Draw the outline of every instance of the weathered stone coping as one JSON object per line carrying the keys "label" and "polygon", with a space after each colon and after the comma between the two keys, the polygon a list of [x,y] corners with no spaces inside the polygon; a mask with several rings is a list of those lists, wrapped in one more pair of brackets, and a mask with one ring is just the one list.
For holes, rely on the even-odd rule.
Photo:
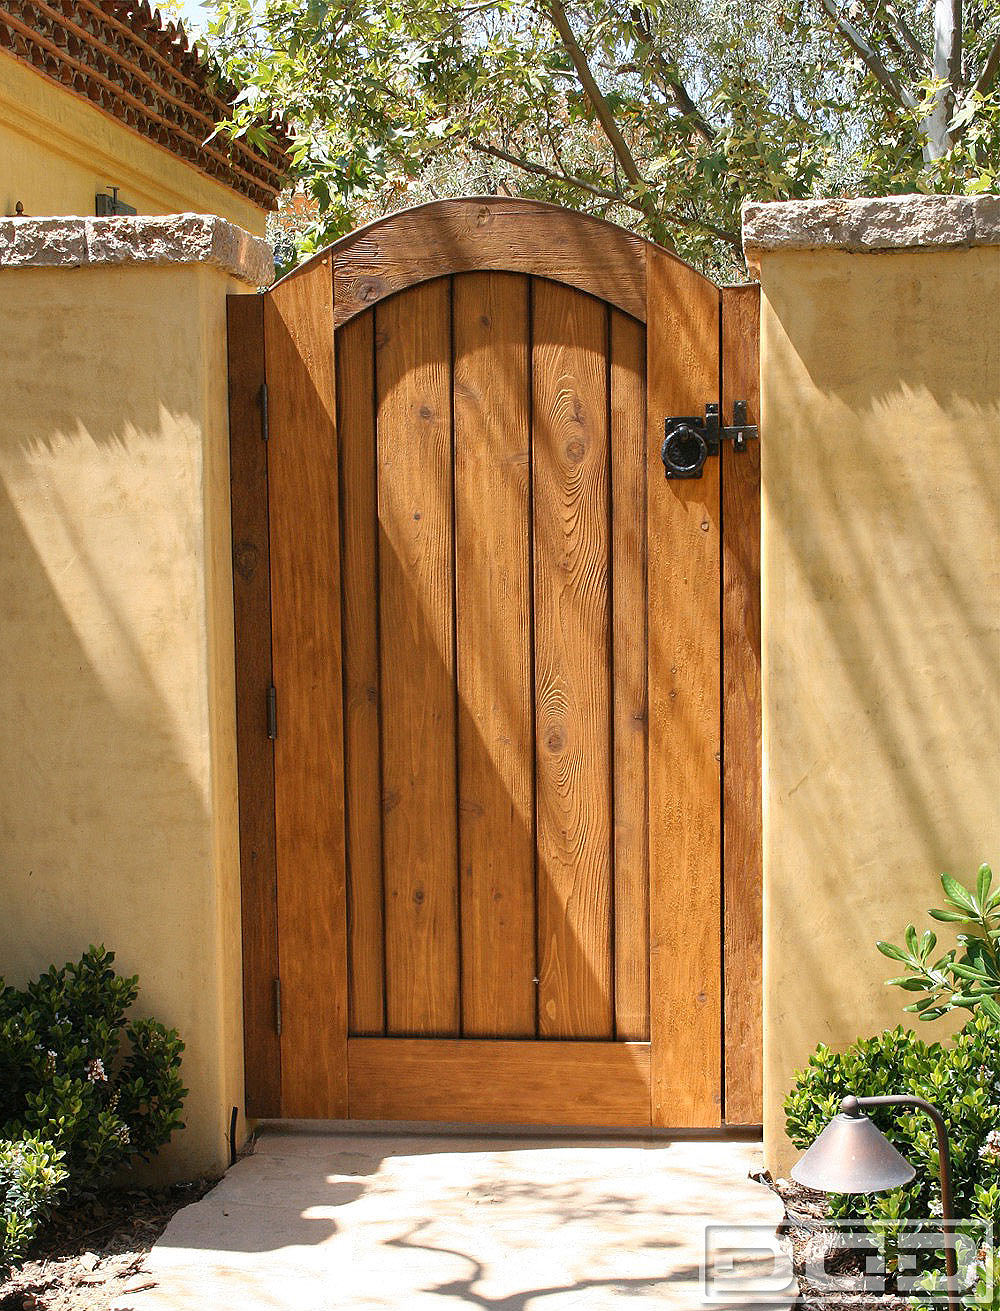
{"label": "weathered stone coping", "polygon": [[189,213],[160,216],[122,216],[98,218],[66,216],[46,217],[13,217],[0,220],[0,268],[107,266],[111,265],[168,265],[209,264],[254,287],[268,286],[274,279],[273,253],[267,242],[217,216]]}
{"label": "weathered stone coping", "polygon": [[766,251],[824,249],[854,252],[942,249],[1000,244],[1000,196],[960,197],[916,194],[878,198],[800,200],[765,204],[749,202],[742,207],[743,244],[749,260]]}

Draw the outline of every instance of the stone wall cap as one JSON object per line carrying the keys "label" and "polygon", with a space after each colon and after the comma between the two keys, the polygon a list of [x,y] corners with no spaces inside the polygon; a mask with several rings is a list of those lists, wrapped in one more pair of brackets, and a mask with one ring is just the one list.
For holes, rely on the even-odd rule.
{"label": "stone wall cap", "polygon": [[742,209],[743,245],[749,259],[767,251],[825,249],[858,253],[880,251],[949,249],[1000,244],[1000,195],[985,195],[974,197],[914,194],[878,198],[797,200],[768,203],[746,202]]}
{"label": "stone wall cap", "polygon": [[73,216],[0,218],[0,268],[108,266],[113,265],[174,265],[205,264],[218,268],[245,283],[258,287],[269,286],[274,278],[273,252],[267,242],[215,215],[184,213],[153,216],[77,217]]}

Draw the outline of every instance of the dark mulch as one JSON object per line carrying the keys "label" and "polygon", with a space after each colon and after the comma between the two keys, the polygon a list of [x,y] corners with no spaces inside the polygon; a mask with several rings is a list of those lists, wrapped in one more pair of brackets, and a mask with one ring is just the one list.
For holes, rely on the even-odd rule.
{"label": "dark mulch", "polygon": [[109,1192],[97,1200],[58,1211],[38,1238],[25,1264],[0,1286],[0,1311],[103,1311],[152,1283],[142,1272],[145,1257],[175,1212],[201,1198],[216,1181],[201,1180],[158,1190]]}
{"label": "dark mulch", "polygon": [[801,1311],[912,1311],[909,1300],[888,1294],[866,1292],[863,1287],[865,1256],[854,1247],[843,1247],[840,1232],[830,1224],[826,1196],[785,1179],[773,1180],[768,1172],[763,1172],[759,1179],[779,1195],[785,1207],[785,1219],[778,1232],[790,1245],[794,1269],[799,1281]]}

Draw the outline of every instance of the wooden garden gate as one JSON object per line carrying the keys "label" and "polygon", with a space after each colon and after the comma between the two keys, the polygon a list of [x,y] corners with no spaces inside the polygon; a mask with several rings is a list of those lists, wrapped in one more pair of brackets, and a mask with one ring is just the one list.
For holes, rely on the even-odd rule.
{"label": "wooden garden gate", "polygon": [[716,1126],[760,1121],[760,966],[758,442],[738,454],[726,440],[698,479],[667,481],[660,458],[665,419],[745,400],[757,421],[757,288],[719,289],[664,250],[603,222],[537,203],[495,198],[440,202],[388,218],[344,238],[259,297],[230,297],[230,385],[248,1115],[615,1126]]}

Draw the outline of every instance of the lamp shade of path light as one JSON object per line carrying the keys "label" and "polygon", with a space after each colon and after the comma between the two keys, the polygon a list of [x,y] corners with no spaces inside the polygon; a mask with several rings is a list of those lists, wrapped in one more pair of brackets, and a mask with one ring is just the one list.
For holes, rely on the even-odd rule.
{"label": "lamp shade of path light", "polygon": [[856,1098],[846,1098],[839,1113],[824,1129],[791,1171],[791,1177],[803,1186],[820,1191],[850,1194],[881,1192],[907,1184],[915,1178],[915,1170],[862,1111]]}
{"label": "lamp shade of path light", "polygon": [[890,1106],[922,1111],[930,1117],[935,1127],[939,1156],[945,1260],[949,1311],[960,1311],[949,1147],[945,1122],[937,1108],[922,1099],[906,1095],[861,1098],[849,1095],[842,1100],[840,1112],[825,1128],[790,1172],[792,1179],[806,1187],[829,1193],[871,1193],[885,1191],[907,1184],[915,1177],[915,1170],[863,1112],[869,1108]]}

